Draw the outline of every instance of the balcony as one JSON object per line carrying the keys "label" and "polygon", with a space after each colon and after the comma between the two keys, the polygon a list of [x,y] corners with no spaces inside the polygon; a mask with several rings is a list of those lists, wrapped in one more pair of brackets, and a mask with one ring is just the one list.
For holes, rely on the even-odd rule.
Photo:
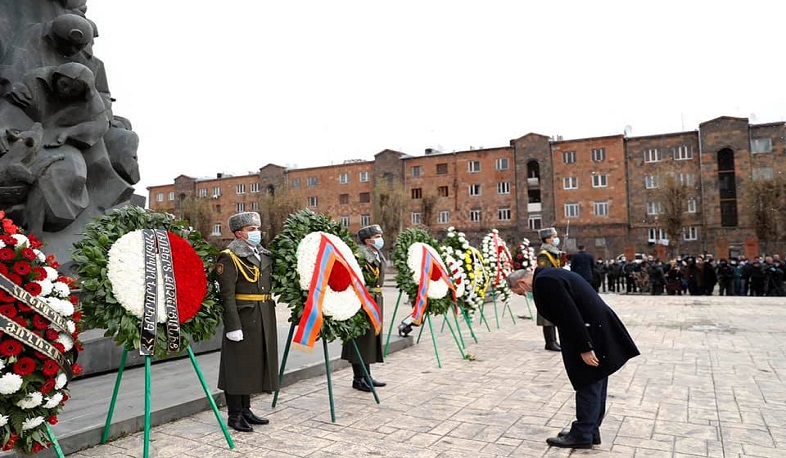
{"label": "balcony", "polygon": [[539,187],[539,178],[535,177],[533,178],[527,178],[527,183],[528,187]]}
{"label": "balcony", "polygon": [[527,206],[527,212],[530,213],[537,213],[542,211],[542,204],[540,203],[528,203]]}

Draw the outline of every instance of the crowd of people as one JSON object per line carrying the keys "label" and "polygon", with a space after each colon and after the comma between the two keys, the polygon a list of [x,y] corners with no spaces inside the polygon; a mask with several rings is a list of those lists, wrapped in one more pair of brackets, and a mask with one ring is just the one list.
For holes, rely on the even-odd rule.
{"label": "crowd of people", "polygon": [[750,260],[742,256],[716,260],[710,255],[692,256],[673,260],[667,263],[651,256],[639,261],[628,261],[623,257],[617,260],[598,260],[595,265],[592,284],[595,289],[603,292],[681,295],[686,294],[697,295],[756,296],[786,296],[786,286],[784,282],[786,275],[786,267],[778,254],[770,256],[758,256]]}

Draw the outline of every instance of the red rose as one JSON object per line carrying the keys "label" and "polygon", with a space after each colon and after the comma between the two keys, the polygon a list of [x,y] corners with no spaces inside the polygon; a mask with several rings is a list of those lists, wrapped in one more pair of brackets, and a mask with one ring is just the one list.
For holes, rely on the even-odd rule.
{"label": "red rose", "polygon": [[15,340],[7,339],[0,342],[0,354],[7,357],[10,356],[15,356],[19,354],[23,349],[22,344]]}
{"label": "red rose", "polygon": [[[16,299],[5,291],[0,289],[0,302],[11,303],[15,302],[17,300]],[[4,264],[0,264],[1,267]]]}
{"label": "red rose", "polygon": [[63,398],[62,402],[65,403],[70,397],[67,393],[63,393]]}
{"label": "red rose", "polygon": [[40,248],[43,244],[38,238],[31,234],[29,234],[28,237],[30,245],[30,247],[36,249],[36,248]]}
{"label": "red rose", "polygon": [[38,296],[42,291],[42,287],[38,283],[34,282],[27,282],[29,283],[25,284],[24,289],[29,293],[34,296]]}
{"label": "red rose", "polygon": [[15,307],[11,304],[4,304],[0,305],[0,314],[1,314],[8,318],[13,318],[17,316],[17,311]]}
{"label": "red rose", "polygon": [[36,275],[35,279],[38,280],[44,280],[48,277],[47,276],[46,270],[42,267],[40,266],[36,266],[32,268],[32,270]]}
{"label": "red rose", "polygon": [[31,249],[29,248],[23,248],[21,252],[23,257],[28,260],[35,260],[37,257],[36,253]]}
{"label": "red rose", "polygon": [[74,348],[78,351],[76,352],[81,352],[85,349],[80,341],[75,341],[74,343]]}
{"label": "red rose", "polygon": [[60,368],[58,364],[54,361],[50,359],[46,360],[43,364],[41,372],[46,376],[52,376],[56,374]]}
{"label": "red rose", "polygon": [[45,449],[39,442],[34,442],[31,449],[32,453],[37,453]]}
{"label": "red rose", "polygon": [[18,375],[23,377],[31,374],[35,371],[36,363],[34,359],[29,357],[21,357],[13,366],[13,372]]}
{"label": "red rose", "polygon": [[56,425],[58,422],[57,416],[53,415],[47,419],[47,422],[52,425]]}
{"label": "red rose", "polygon": [[40,389],[41,393],[46,394],[50,392],[54,389],[55,385],[55,380],[50,378],[44,383]]}
{"label": "red rose", "polygon": [[50,323],[49,320],[38,314],[34,314],[32,322],[33,323],[33,327],[40,330],[43,330],[48,328]]}
{"label": "red rose", "polygon": [[54,255],[49,255],[47,256],[46,257],[46,261],[47,265],[51,267],[56,269],[60,266],[56,259]]}
{"label": "red rose", "polygon": [[81,311],[77,311],[73,313],[72,317],[73,321],[77,322],[81,321],[82,317],[82,313]]}
{"label": "red rose", "polygon": [[6,275],[7,278],[17,285],[21,286],[23,282],[23,279],[18,275],[14,273],[10,272]]}
{"label": "red rose", "polygon": [[65,353],[65,349],[64,345],[60,342],[55,342],[51,344],[61,353]]}
{"label": "red rose", "polygon": [[11,235],[7,234],[3,234],[5,235],[0,235],[0,241],[2,241],[6,246],[11,247],[15,247],[17,243],[15,238],[11,237]]}
{"label": "red rose", "polygon": [[82,367],[78,364],[77,365],[76,363],[72,365],[72,370],[74,375],[76,376],[81,375],[83,371]]}
{"label": "red rose", "polygon": [[73,305],[77,305],[79,302],[79,300],[77,296],[75,295],[70,295],[68,299]]}
{"label": "red rose", "polygon": [[[15,257],[15,253],[12,249],[5,247],[4,248],[0,248],[0,260],[5,261],[9,261],[14,259]],[[5,242],[6,246],[9,246],[9,244]]]}
{"label": "red rose", "polygon": [[45,335],[47,339],[53,341],[57,339],[59,335],[59,333],[53,329],[47,329]]}
{"label": "red rose", "polygon": [[14,263],[13,268],[14,272],[18,274],[19,275],[24,276],[30,273],[31,271],[31,267],[28,262],[22,261],[18,261]]}

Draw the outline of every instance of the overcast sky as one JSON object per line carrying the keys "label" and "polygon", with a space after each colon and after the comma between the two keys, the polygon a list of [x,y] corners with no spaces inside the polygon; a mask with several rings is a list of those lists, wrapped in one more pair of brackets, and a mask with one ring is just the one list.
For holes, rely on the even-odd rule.
{"label": "overcast sky", "polygon": [[94,51],[106,64],[116,114],[129,118],[140,137],[139,155],[142,178],[136,192],[147,196],[146,186],[171,183],[177,175],[215,176],[216,171],[243,175],[269,163],[301,167],[342,163],[346,159],[369,159],[386,148],[420,156],[428,146],[445,152],[508,145],[509,140],[532,132],[569,139],[620,134],[630,125],[632,136],[697,129],[699,123],[723,115],[749,117],[754,124],[786,120],[784,44],[786,1],[465,1],[213,0],[89,0],[88,15],[99,27]]}

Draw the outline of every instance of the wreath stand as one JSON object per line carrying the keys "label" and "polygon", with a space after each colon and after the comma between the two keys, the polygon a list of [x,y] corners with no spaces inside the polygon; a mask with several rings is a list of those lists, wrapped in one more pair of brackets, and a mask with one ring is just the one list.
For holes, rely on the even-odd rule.
{"label": "wreath stand", "polygon": [[[484,312],[485,304],[484,302],[479,308],[479,324],[485,324],[486,327],[489,332],[491,332],[491,328],[487,319]],[[496,303],[495,301],[494,303],[494,307],[495,317],[497,316]],[[499,328],[499,321],[497,317],[497,328]]]}
{"label": "wreath stand", "polygon": [[[145,400],[144,423],[144,451],[143,457],[148,458],[149,454],[149,450],[151,419],[151,355],[145,355]],[[188,354],[198,378],[219,424],[224,434],[230,449],[234,449],[235,445],[230,435],[226,425],[221,416],[215,401],[212,396],[190,345],[186,347]],[[116,402],[126,362],[128,352],[128,348],[125,348],[122,354],[112,397],[101,440],[101,444],[105,444],[108,440],[109,432]]]}
{"label": "wreath stand", "polygon": [[[505,303],[504,303],[502,315],[503,319],[507,310],[507,312],[509,312],[514,325],[516,324],[516,321],[513,313],[510,307],[510,303],[509,301]],[[492,292],[492,299],[496,305],[496,290]]]}
{"label": "wreath stand", "polygon": [[[478,341],[471,324],[471,319],[469,318],[467,310],[462,308],[461,313],[469,329],[471,337],[477,345]],[[459,338],[461,342],[462,347],[466,349],[466,344],[465,344],[459,323],[460,323],[458,319],[457,314],[454,313],[454,320]],[[440,333],[444,332],[445,325],[449,319],[446,314],[441,327]]]}
{"label": "wreath stand", "polygon": [[52,447],[54,448],[56,456],[59,458],[66,458],[57,440],[56,436],[49,423],[45,422],[46,431],[48,436],[52,443]]}
{"label": "wreath stand", "polygon": [[530,292],[526,292],[524,296],[528,311],[529,315],[526,319],[533,319],[533,316],[530,305],[530,298],[533,294]]}
{"label": "wreath stand", "polygon": [[[323,348],[328,392],[331,418],[332,423],[336,422],[335,408],[333,395],[330,360],[329,356],[328,343],[325,339],[321,339],[323,344]],[[295,329],[297,326],[293,320],[291,325],[288,337],[286,343],[278,378],[279,384],[279,388],[274,393],[272,404],[272,408],[276,407],[288,356],[294,336]],[[370,387],[376,403],[380,404],[379,398],[373,385],[373,381],[367,369],[355,340],[351,341],[356,356],[361,363],[363,369],[364,377]]]}

